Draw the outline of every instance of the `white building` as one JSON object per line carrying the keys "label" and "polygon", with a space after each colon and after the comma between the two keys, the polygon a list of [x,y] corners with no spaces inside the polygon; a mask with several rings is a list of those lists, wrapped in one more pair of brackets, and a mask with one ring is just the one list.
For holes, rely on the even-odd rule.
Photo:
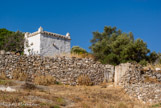
{"label": "white building", "polygon": [[68,33],[67,32],[66,36],[58,34],[45,31],[44,32],[42,27],[40,27],[37,32],[31,33],[25,33],[24,54],[29,55],[33,55],[37,54],[35,55],[48,56],[52,56],[56,54],[66,53],[70,53],[70,42],[71,44],[70,34]]}

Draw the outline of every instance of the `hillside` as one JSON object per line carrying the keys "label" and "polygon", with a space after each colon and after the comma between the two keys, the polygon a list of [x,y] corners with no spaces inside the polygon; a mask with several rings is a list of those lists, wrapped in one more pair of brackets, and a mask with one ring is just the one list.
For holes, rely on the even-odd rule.
{"label": "hillside", "polygon": [[[10,84],[13,83],[17,85],[15,86],[10,86],[17,91],[13,92],[0,91],[0,96],[1,108],[4,107],[8,107],[17,108],[17,104],[19,107],[28,108],[157,108],[161,107],[159,104],[153,105],[144,104],[133,98],[131,98],[127,95],[126,95],[124,90],[123,89],[118,87],[114,87],[112,83],[110,84],[104,84],[97,86],[73,86],[58,84],[59,85],[43,86],[39,86],[37,85],[35,86],[31,84],[24,86],[25,82],[21,81],[10,80]],[[3,85],[1,79],[0,88]],[[9,83],[5,83],[5,85],[9,84]],[[9,81],[5,80],[5,82]]]}

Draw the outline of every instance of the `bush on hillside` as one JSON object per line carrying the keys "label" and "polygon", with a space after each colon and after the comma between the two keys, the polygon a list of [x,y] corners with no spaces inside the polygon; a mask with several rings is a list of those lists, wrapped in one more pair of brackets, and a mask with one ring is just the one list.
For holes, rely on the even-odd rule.
{"label": "bush on hillside", "polygon": [[88,75],[83,74],[79,76],[77,80],[78,85],[82,85],[91,86],[92,84],[91,80]]}
{"label": "bush on hillside", "polygon": [[[44,86],[55,84],[57,83],[54,77],[50,75],[39,75],[41,76],[36,76],[34,79],[34,83],[38,85],[46,85]],[[43,80],[42,81],[42,79],[43,79]]]}
{"label": "bush on hillside", "polygon": [[80,54],[84,54],[88,52],[84,49],[78,46],[73,46],[71,50],[71,53]]}

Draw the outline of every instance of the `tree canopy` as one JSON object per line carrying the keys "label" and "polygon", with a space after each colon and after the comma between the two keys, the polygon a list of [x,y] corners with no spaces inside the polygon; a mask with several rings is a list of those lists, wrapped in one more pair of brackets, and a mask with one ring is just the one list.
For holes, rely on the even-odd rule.
{"label": "tree canopy", "polygon": [[105,26],[104,29],[105,30],[101,33],[97,31],[95,32],[93,32],[93,39],[90,41],[92,45],[89,47],[97,60],[102,61],[100,62],[107,64],[105,63],[116,65],[121,63],[130,62],[137,62],[142,64],[146,64],[146,62],[154,62],[157,58],[157,54],[154,52],[151,53],[149,49],[147,48],[147,44],[142,40],[141,39],[137,39],[135,40],[133,35],[132,32],[128,33],[124,33],[120,30],[116,30],[118,29],[115,27]]}
{"label": "tree canopy", "polygon": [[22,53],[23,53],[24,47],[24,35],[23,33],[19,31],[15,32],[11,31],[8,30],[3,28],[4,29],[0,29],[0,50],[11,51]]}

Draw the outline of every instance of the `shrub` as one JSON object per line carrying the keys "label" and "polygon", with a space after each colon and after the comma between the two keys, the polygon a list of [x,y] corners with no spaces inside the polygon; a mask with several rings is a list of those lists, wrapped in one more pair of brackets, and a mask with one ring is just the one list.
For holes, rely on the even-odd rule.
{"label": "shrub", "polygon": [[145,78],[144,82],[156,83],[160,83],[159,82],[156,78],[152,78],[148,76],[143,77]]}
{"label": "shrub", "polygon": [[83,58],[89,58],[94,59],[94,56],[92,54],[88,53],[79,54],[75,53],[71,53],[70,56],[70,57]]}
{"label": "shrub", "polygon": [[1,72],[0,77],[0,79],[4,79],[3,80],[7,78],[4,72]]}
{"label": "shrub", "polygon": [[84,54],[88,52],[84,49],[78,46],[73,46],[71,50],[71,53],[82,54]]}
{"label": "shrub", "polygon": [[24,83],[26,84],[22,85],[22,87],[23,89],[32,90],[36,89],[36,86],[34,84],[27,82]]}
{"label": "shrub", "polygon": [[61,108],[59,107],[61,106],[57,105],[52,106],[54,105],[50,106],[50,108]]}
{"label": "shrub", "polygon": [[94,59],[94,56],[92,54],[88,53],[83,53],[85,54],[81,54],[82,58],[90,58]]}
{"label": "shrub", "polygon": [[60,97],[56,99],[57,104],[58,104],[62,106],[66,106],[67,103],[66,102],[63,98]]}
{"label": "shrub", "polygon": [[161,59],[159,59],[159,64],[161,64]]}
{"label": "shrub", "polygon": [[13,71],[13,79],[17,80],[24,81],[28,78],[28,75],[24,72],[21,71],[21,69],[17,69]]}
{"label": "shrub", "polygon": [[36,76],[34,79],[34,83],[40,85],[49,85],[57,83],[56,82],[55,78],[50,75],[43,75],[39,76]]}
{"label": "shrub", "polygon": [[157,108],[161,107],[161,103],[156,104],[152,105],[152,108]]}
{"label": "shrub", "polygon": [[115,108],[128,108],[128,106],[123,103],[118,103],[117,107]]}
{"label": "shrub", "polygon": [[0,85],[5,85],[10,86],[17,85],[15,83],[9,80],[1,80],[0,78]]}
{"label": "shrub", "polygon": [[88,75],[82,74],[84,75],[80,75],[77,80],[77,83],[80,85],[84,85],[88,86],[92,85],[91,79],[90,79]]}
{"label": "shrub", "polygon": [[146,66],[148,62],[145,60],[141,60],[139,63],[140,65],[145,66]]}

